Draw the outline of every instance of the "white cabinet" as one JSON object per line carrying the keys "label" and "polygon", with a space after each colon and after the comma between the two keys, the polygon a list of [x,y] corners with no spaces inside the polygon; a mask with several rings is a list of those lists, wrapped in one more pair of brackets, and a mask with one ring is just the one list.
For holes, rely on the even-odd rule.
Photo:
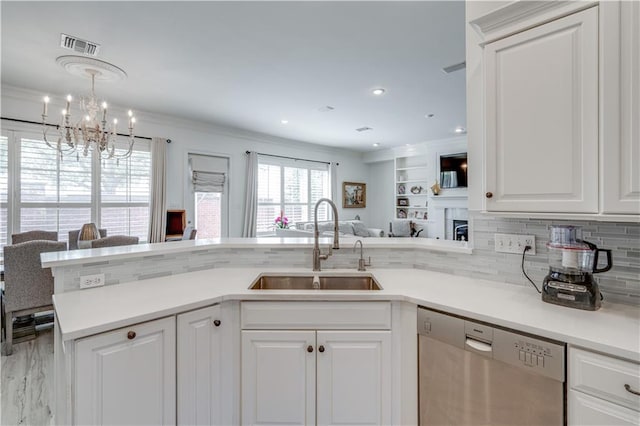
{"label": "white cabinet", "polygon": [[606,425],[611,426],[637,426],[640,422],[640,413],[635,411],[570,389],[568,397],[568,425],[583,426],[589,425],[598,426]]}
{"label": "white cabinet", "polygon": [[598,213],[598,7],[588,9],[515,34],[487,44],[484,49],[486,160],[485,170],[486,206],[487,211]]}
{"label": "white cabinet", "polygon": [[271,425],[276,424],[299,425],[308,425],[315,424],[315,377],[316,369],[315,346],[315,331],[264,331],[242,331],[242,425]]}
{"label": "white cabinet", "polygon": [[640,425],[640,364],[576,348],[570,347],[569,352],[568,385],[569,389],[568,402],[568,425]]}
{"label": "white cabinet", "polygon": [[[390,304],[377,302],[244,302],[242,309],[242,360],[241,365],[242,387],[242,424],[249,425],[283,424],[292,425],[381,425],[392,424],[391,409],[391,357]],[[356,318],[348,311],[362,313],[357,321],[365,330],[331,330],[337,318],[348,323]],[[270,325],[278,330],[247,329],[247,327],[263,328]],[[388,329],[370,330],[375,326]],[[306,330],[295,329],[304,325]]]}
{"label": "white cabinet", "polygon": [[605,50],[604,66],[605,78],[601,92],[604,100],[603,109],[604,129],[602,146],[603,166],[603,212],[615,214],[640,213],[640,3],[636,1],[624,1],[619,4],[606,3],[601,7],[612,9],[611,16],[606,17],[612,21],[611,26],[618,30],[604,40]]}
{"label": "white cabinet", "polygon": [[391,335],[390,331],[317,331],[317,425],[382,425],[391,424],[391,375],[390,371],[391,361],[390,349]]}
{"label": "white cabinet", "polygon": [[177,395],[178,425],[222,425],[221,408],[221,360],[222,356],[221,310],[220,305],[217,305],[178,315],[177,320]]}
{"label": "white cabinet", "polygon": [[166,425],[175,424],[176,370],[175,317],[168,317],[81,339],[76,342],[74,423],[79,425],[96,424],[125,425],[143,424]]}
{"label": "white cabinet", "polygon": [[391,416],[390,331],[308,331],[288,330],[284,331],[246,330],[242,332],[242,423],[248,425],[267,425],[276,424],[299,425],[377,425],[390,424]]}

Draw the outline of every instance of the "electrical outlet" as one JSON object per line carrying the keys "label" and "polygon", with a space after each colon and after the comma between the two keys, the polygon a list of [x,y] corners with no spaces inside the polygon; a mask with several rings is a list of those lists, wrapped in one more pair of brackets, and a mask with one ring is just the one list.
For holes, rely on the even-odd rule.
{"label": "electrical outlet", "polygon": [[105,273],[100,273],[102,274],[86,275],[80,277],[80,289],[102,286],[105,284]]}
{"label": "electrical outlet", "polygon": [[535,235],[503,234],[494,234],[495,244],[495,251],[507,253],[522,254],[526,245],[530,246],[532,248],[526,253],[531,254],[536,254],[535,245]]}

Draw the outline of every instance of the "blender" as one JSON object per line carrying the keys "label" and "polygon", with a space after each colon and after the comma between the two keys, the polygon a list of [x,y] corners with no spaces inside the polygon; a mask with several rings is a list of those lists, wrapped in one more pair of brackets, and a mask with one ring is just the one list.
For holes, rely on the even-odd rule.
{"label": "blender", "polygon": [[[550,230],[550,240],[547,244],[549,255],[549,274],[544,278],[542,293],[542,300],[549,303],[580,309],[593,311],[599,309],[601,304],[601,296],[598,285],[594,279],[593,274],[609,271],[612,267],[611,250],[598,248],[595,244],[582,240],[582,228],[578,226],[560,225],[551,225]],[[607,265],[598,269],[599,253],[606,253]]]}

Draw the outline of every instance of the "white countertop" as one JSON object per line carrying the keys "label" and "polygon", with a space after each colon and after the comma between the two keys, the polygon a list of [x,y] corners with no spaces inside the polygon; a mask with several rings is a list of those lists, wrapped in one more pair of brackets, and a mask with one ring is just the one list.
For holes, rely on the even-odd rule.
{"label": "white countertop", "polygon": [[[544,303],[533,288],[499,283],[423,270],[405,269],[372,269],[367,272],[374,276],[384,289],[379,291],[277,290],[248,290],[249,285],[262,273],[313,274],[309,269],[237,269],[233,268],[201,271],[54,295],[54,304],[63,340],[69,340],[229,300],[401,300],[564,342],[589,349],[640,362],[640,309],[633,306],[603,302],[602,308],[595,312],[572,309]],[[326,270],[320,274],[359,274],[354,270]]]}
{"label": "white countertop", "polygon": [[[43,268],[55,267],[121,259],[126,259],[168,253],[190,252],[196,250],[235,248],[306,248],[313,247],[314,242],[313,238],[290,238],[265,237],[261,238],[227,238],[188,240],[163,243],[142,244],[94,249],[73,250],[43,253],[41,256]],[[367,248],[404,248],[467,254],[471,254],[472,250],[467,242],[434,239],[430,238],[377,238],[341,237],[340,242],[346,245],[352,244],[358,239],[362,239]],[[333,238],[320,238],[320,243],[324,246],[332,244]]]}

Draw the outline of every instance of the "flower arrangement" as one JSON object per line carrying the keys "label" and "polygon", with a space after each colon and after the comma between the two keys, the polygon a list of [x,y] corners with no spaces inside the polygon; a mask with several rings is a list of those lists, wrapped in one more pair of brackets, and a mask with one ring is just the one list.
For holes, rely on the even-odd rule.
{"label": "flower arrangement", "polygon": [[276,216],[275,223],[276,227],[279,228],[283,229],[287,229],[289,225],[288,224],[288,218],[281,213],[281,215],[277,217]]}

